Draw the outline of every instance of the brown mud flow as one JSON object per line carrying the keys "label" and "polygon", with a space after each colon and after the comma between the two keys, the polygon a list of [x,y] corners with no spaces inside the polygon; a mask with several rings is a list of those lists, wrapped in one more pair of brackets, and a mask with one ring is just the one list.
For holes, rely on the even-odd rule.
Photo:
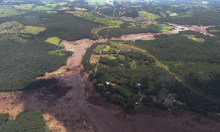
{"label": "brown mud flow", "polygon": [[219,117],[212,118],[210,117],[205,118],[198,114],[187,111],[181,110],[166,111],[166,112],[153,109],[139,110],[131,112],[126,114],[121,107],[110,103],[106,102],[104,98],[92,88],[92,84],[88,80],[88,75],[81,64],[81,60],[87,48],[96,42],[106,42],[107,40],[92,41],[88,39],[78,40],[79,41],[69,42],[65,41],[61,44],[69,51],[74,51],[74,54],[68,58],[66,65],[51,73],[46,73],[43,78],[47,78],[54,77],[60,79],[59,83],[51,85],[51,86],[33,90],[12,92],[0,92],[0,113],[9,113],[12,118],[15,118],[18,113],[28,109],[43,109],[43,116],[49,129],[55,132],[108,132],[163,132],[194,132],[198,131],[209,132],[218,132],[220,124],[219,121]]}

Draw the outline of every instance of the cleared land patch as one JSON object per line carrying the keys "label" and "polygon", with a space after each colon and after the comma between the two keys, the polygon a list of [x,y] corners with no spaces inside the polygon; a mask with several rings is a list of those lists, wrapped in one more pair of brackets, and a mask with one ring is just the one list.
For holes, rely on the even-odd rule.
{"label": "cleared land patch", "polygon": [[160,16],[154,14],[144,11],[138,11],[139,17],[138,17],[135,19],[141,21],[146,20],[154,20],[160,18]]}
{"label": "cleared land patch", "polygon": [[134,95],[136,95],[130,91],[130,90],[126,88],[121,86],[117,86],[118,90],[126,97],[129,98]]}
{"label": "cleared land patch", "polygon": [[184,36],[191,40],[203,43],[205,40],[206,39],[201,38],[197,38],[193,35],[188,35],[184,34],[183,36]]}
{"label": "cleared land patch", "polygon": [[40,32],[44,31],[46,28],[42,27],[28,26],[26,26],[26,29],[24,33],[28,33],[36,35],[37,34]]}
{"label": "cleared land patch", "polygon": [[51,37],[46,40],[44,41],[46,42],[57,45],[60,45],[60,41],[62,40],[57,37]]}

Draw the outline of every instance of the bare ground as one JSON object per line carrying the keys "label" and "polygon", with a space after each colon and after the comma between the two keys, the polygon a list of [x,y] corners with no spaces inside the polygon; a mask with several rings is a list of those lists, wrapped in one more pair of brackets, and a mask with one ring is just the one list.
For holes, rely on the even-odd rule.
{"label": "bare ground", "polygon": [[148,33],[141,33],[137,34],[132,34],[124,35],[120,37],[114,37],[110,39],[113,40],[120,40],[129,41],[127,40],[134,41],[139,39],[144,40],[154,40],[155,39],[154,35],[156,34]]}

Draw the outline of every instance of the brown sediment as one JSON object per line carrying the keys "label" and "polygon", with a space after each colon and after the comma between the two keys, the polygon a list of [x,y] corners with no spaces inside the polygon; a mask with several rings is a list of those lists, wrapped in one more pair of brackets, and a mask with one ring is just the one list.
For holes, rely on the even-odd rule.
{"label": "brown sediment", "polygon": [[183,25],[176,24],[167,22],[164,23],[170,24],[169,25],[174,27],[175,28],[171,30],[164,34],[176,34],[180,32],[181,31],[188,31],[186,30],[196,31],[201,33],[205,35],[214,36],[213,34],[208,33],[208,31],[206,29],[210,27],[215,27],[215,25],[205,26],[197,26]]}
{"label": "brown sediment", "polygon": [[147,131],[154,132],[152,131],[163,132],[218,132],[218,130],[220,123],[220,116],[212,117],[205,117],[197,113],[191,112],[185,110],[179,109],[175,109],[171,111],[163,111],[150,108],[146,109],[140,109],[135,111],[131,111],[127,113],[132,116],[137,128],[138,128],[138,131],[142,132]]}
{"label": "brown sediment", "polygon": [[126,41],[131,40],[129,41],[141,40],[139,39],[144,40],[153,40],[156,38],[153,36],[157,34],[147,33],[140,33],[138,34],[133,34],[123,35],[120,37],[114,37],[110,39],[113,40],[122,40]]}

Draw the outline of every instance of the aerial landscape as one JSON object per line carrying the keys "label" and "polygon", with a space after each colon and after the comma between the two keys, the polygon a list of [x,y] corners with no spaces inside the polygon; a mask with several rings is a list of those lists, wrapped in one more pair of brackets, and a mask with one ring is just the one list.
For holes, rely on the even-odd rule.
{"label": "aerial landscape", "polygon": [[220,0],[100,0],[0,0],[0,132],[219,132],[220,124]]}

